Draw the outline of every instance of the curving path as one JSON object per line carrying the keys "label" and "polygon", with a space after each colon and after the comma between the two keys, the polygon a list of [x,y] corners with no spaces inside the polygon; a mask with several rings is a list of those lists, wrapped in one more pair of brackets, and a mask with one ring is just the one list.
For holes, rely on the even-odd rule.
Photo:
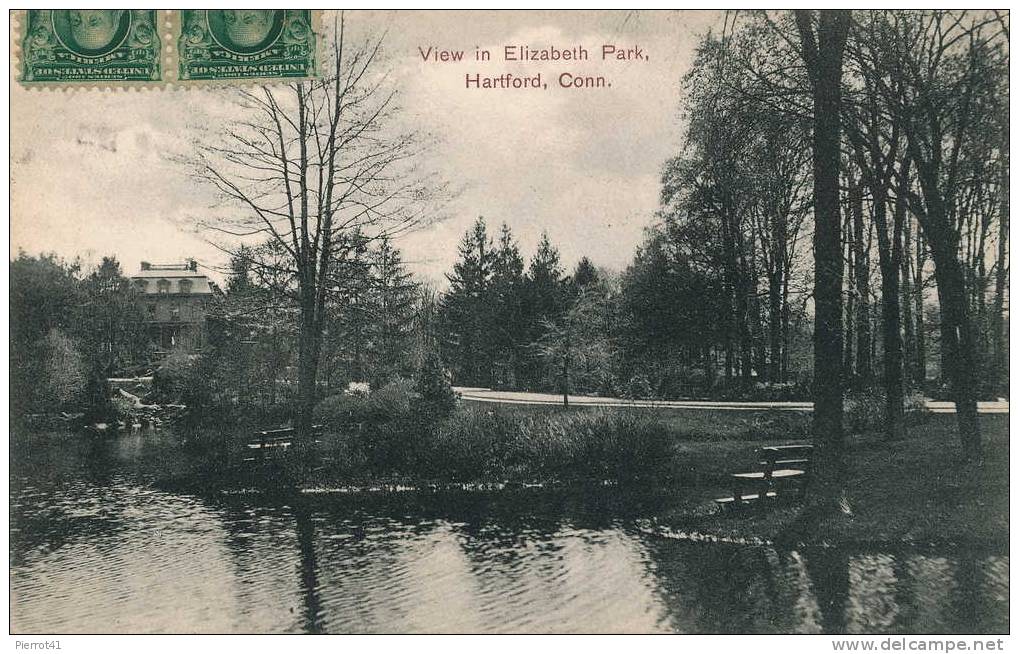
{"label": "curving path", "polygon": [[[678,409],[690,409],[751,411],[772,410],[806,412],[812,411],[812,402],[762,402],[685,400],[663,401],[630,400],[613,398],[569,395],[570,406],[628,407]],[[454,387],[464,400],[480,402],[533,405],[562,405],[563,399],[561,395],[531,392],[497,391],[484,388],[462,387]],[[1003,401],[978,402],[978,412],[982,414],[1009,414],[1009,402]],[[933,413],[955,413],[955,406],[953,402],[927,400],[927,407]]]}

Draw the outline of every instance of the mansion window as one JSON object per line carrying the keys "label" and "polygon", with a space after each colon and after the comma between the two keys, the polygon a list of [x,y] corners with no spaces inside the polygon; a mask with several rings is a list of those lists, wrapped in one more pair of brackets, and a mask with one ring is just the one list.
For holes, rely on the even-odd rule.
{"label": "mansion window", "polygon": [[160,279],[157,283],[157,289],[159,294],[168,294],[170,289],[170,282],[165,279]]}
{"label": "mansion window", "polygon": [[187,279],[183,279],[179,281],[179,289],[180,293],[185,294],[191,293],[192,289],[192,281]]}

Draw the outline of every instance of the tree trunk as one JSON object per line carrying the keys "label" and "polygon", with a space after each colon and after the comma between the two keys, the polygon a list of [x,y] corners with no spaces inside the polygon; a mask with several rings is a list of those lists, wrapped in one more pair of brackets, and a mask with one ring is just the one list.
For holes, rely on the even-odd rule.
{"label": "tree trunk", "polygon": [[302,286],[300,290],[300,319],[298,339],[298,403],[295,419],[295,427],[299,436],[307,441],[311,440],[313,417],[316,400],[316,387],[318,356],[318,340],[314,289],[302,279]]}
{"label": "tree trunk", "polygon": [[937,237],[928,229],[935,268],[941,312],[941,330],[943,355],[956,407],[959,438],[964,458],[969,460],[978,459],[982,454],[982,443],[976,405],[977,365],[975,336],[970,316],[963,268],[958,259],[954,243],[944,243],[941,236]]}
{"label": "tree trunk", "polygon": [[733,369],[735,364],[733,350],[732,339],[727,328],[725,343],[725,384],[727,389],[731,388],[733,377]]}
{"label": "tree trunk", "polygon": [[905,198],[900,191],[895,205],[894,224],[889,238],[887,214],[887,198],[884,188],[871,188],[874,195],[874,217],[878,235],[879,263],[881,271],[882,293],[882,338],[884,350],[884,383],[886,399],[885,414],[885,434],[889,440],[899,438],[904,435],[905,428],[903,408],[903,372],[902,341],[900,332],[899,277],[902,254],[902,240],[901,227],[906,215]]}
{"label": "tree trunk", "polygon": [[843,266],[839,201],[839,186],[841,127],[841,85],[843,52],[850,22],[850,11],[820,11],[818,31],[815,38],[810,11],[797,10],[795,15],[812,88],[813,110],[813,162],[815,207],[814,256],[815,263],[814,392],[813,433],[816,449],[814,488],[815,504],[831,509],[844,492],[843,438],[842,299]]}
{"label": "tree trunk", "polygon": [[782,270],[781,265],[777,265],[775,271],[769,277],[769,314],[768,318],[769,338],[769,381],[774,382],[784,382],[782,375]]}
{"label": "tree trunk", "polygon": [[739,292],[740,300],[738,305],[740,314],[739,321],[739,330],[740,372],[742,387],[748,389],[752,382],[753,356],[753,334],[749,284],[745,275],[741,275],[742,279]]}
{"label": "tree trunk", "polygon": [[569,390],[570,386],[569,381],[570,353],[570,348],[571,344],[570,333],[571,327],[568,326],[565,336],[565,350],[563,360],[563,399],[564,407],[569,408]]}
{"label": "tree trunk", "polygon": [[[1008,273],[1009,201],[1009,172],[1007,163],[1003,163],[1002,168],[1000,186],[1000,208],[998,216],[998,240],[996,258],[994,307],[992,317],[992,331],[993,363],[992,367],[993,385],[996,393],[1007,392],[1008,382],[1008,361],[1007,346],[1004,331],[1004,306]],[[1007,139],[1003,152],[1008,152]]]}
{"label": "tree trunk", "polygon": [[853,223],[853,259],[855,267],[856,303],[856,332],[857,340],[856,353],[858,378],[865,385],[869,383],[873,375],[871,353],[871,339],[869,293],[869,256],[866,244],[863,214],[863,197],[861,185],[856,184],[850,188],[850,205]]}
{"label": "tree trunk", "polygon": [[[908,161],[902,169],[903,189],[898,194],[894,210],[890,259],[887,263],[887,273],[889,280],[885,283],[885,270],[882,262],[882,287],[885,370],[885,383],[887,400],[886,411],[886,419],[889,423],[887,430],[888,437],[893,439],[905,436],[904,395],[904,368],[903,345],[900,327],[901,323],[900,304],[900,273],[904,251],[903,234],[905,225],[910,219],[907,206]],[[886,226],[879,224],[878,229],[884,230]]]}
{"label": "tree trunk", "polygon": [[918,386],[922,390],[926,389],[927,375],[927,356],[924,309],[924,280],[923,273],[926,263],[924,237],[918,225],[915,231],[916,251],[916,256],[913,285],[914,295],[913,299],[914,305],[916,348],[916,358],[914,362],[914,377]]}
{"label": "tree trunk", "polygon": [[916,155],[919,149],[914,141],[916,135],[910,135],[910,148],[924,196],[925,211],[919,214],[929,243],[934,262],[941,313],[942,357],[945,373],[949,379],[956,408],[958,431],[963,459],[976,460],[982,456],[982,443],[976,403],[978,361],[974,328],[971,320],[964,268],[959,258],[959,238],[940,189],[936,165],[929,163],[921,167]]}
{"label": "tree trunk", "polygon": [[901,228],[902,232],[900,243],[902,250],[902,255],[900,268],[901,294],[900,302],[903,333],[904,383],[914,381],[910,362],[915,361],[916,351],[915,325],[913,319],[911,281],[911,218],[908,212],[901,218]]}
{"label": "tree trunk", "polygon": [[787,270],[783,275],[782,304],[782,331],[781,336],[782,346],[781,375],[782,381],[788,380],[790,357],[790,335],[791,315],[789,303],[789,275]]}
{"label": "tree trunk", "polygon": [[[898,135],[895,131],[887,143],[888,154],[883,153],[881,143],[873,129],[871,140],[865,142],[860,131],[851,133],[856,159],[872,198],[872,216],[878,243],[879,265],[881,273],[881,297],[883,358],[885,401],[885,435],[890,441],[904,435],[902,340],[900,330],[900,285],[899,278],[903,256],[902,247],[903,225],[907,217],[907,199],[910,162],[908,158],[902,163],[893,217],[893,228],[889,230],[888,212],[889,196],[893,171],[895,150],[898,145]],[[853,204],[854,220],[857,235],[856,252],[857,261],[866,256],[861,244],[863,227],[862,192]],[[870,353],[869,343],[859,345],[861,368],[864,368],[864,352]],[[857,275],[865,279],[870,272],[857,268]]]}
{"label": "tree trunk", "polygon": [[855,253],[852,247],[854,226],[848,211],[844,221],[844,234],[845,256],[847,271],[847,277],[845,297],[843,372],[846,382],[851,385],[855,377],[854,355],[856,315]]}

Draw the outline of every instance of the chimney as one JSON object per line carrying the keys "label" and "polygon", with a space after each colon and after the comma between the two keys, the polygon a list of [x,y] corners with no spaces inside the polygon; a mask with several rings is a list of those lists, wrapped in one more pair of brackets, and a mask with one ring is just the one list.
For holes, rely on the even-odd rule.
{"label": "chimney", "polygon": [[142,271],[146,271],[151,270],[151,263],[147,261],[142,261],[141,264],[141,269]]}
{"label": "chimney", "polygon": [[195,259],[188,259],[187,261],[188,265],[188,269],[193,272],[197,272],[197,263]]}

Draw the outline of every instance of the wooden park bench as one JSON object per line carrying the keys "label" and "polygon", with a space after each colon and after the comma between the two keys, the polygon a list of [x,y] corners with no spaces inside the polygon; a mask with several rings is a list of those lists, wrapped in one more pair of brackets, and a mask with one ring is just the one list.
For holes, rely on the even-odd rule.
{"label": "wooden park bench", "polygon": [[782,445],[764,447],[757,449],[757,462],[760,469],[754,471],[734,473],[730,475],[733,493],[730,497],[719,498],[714,501],[725,508],[737,508],[749,505],[763,506],[770,500],[792,496],[802,499],[809,479],[813,445]]}
{"label": "wooden park bench", "polygon": [[[257,462],[283,455],[287,452],[292,445],[296,436],[296,428],[290,427],[278,429],[258,431],[254,432],[255,438],[247,442],[246,446],[248,456],[243,457],[245,462]],[[313,437],[317,439],[322,435],[323,425],[313,425],[312,430]]]}

